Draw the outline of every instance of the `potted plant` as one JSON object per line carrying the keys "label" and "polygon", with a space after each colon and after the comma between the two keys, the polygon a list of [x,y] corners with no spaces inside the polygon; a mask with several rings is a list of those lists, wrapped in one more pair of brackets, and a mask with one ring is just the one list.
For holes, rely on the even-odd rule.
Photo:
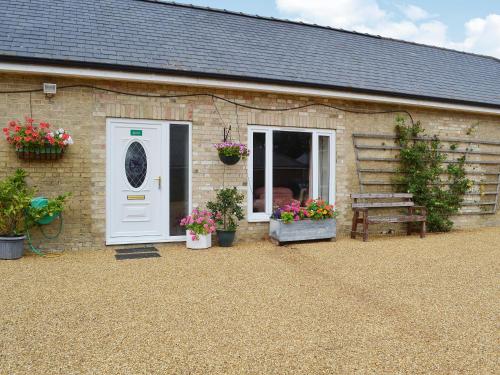
{"label": "potted plant", "polygon": [[333,205],[320,199],[311,199],[306,202],[305,207],[302,207],[299,201],[293,201],[289,204],[283,206],[276,209],[273,213],[270,220],[269,234],[271,239],[279,245],[284,242],[329,239],[336,239],[336,222],[335,218],[338,214]]}
{"label": "potted plant", "polygon": [[8,127],[3,128],[4,135],[8,143],[14,145],[17,154],[20,159],[31,160],[55,160],[62,157],[67,146],[73,144],[73,140],[71,136],[65,129],[61,128],[54,130],[50,129],[51,125],[46,122],[41,122],[37,125],[32,118],[26,116],[24,125],[17,120],[13,120],[8,123]]}
{"label": "potted plant", "polygon": [[206,249],[211,247],[211,234],[216,231],[215,222],[210,212],[206,210],[201,211],[197,209],[194,209],[191,214],[185,217],[180,221],[180,225],[186,228],[186,246],[190,249]]}
{"label": "potted plant", "polygon": [[14,174],[0,182],[0,259],[16,259],[21,258],[23,254],[25,234],[27,230],[38,223],[47,222],[52,216],[59,215],[62,210],[68,194],[61,195],[54,199],[46,201],[46,204],[42,207],[35,207],[31,205],[33,198],[34,190],[28,187],[26,180],[26,172],[21,169],[17,169]]}
{"label": "potted plant", "polygon": [[229,165],[233,165],[237,163],[241,159],[246,159],[249,154],[249,150],[245,144],[230,142],[222,142],[224,143],[215,144],[214,146],[217,150],[220,159],[224,164]]}
{"label": "potted plant", "polygon": [[217,236],[218,244],[223,247],[230,247],[234,243],[236,230],[238,225],[238,221],[244,219],[242,204],[244,198],[243,194],[239,193],[236,187],[231,188],[218,189],[215,202],[207,202],[207,208],[211,211],[215,218],[217,226]]}

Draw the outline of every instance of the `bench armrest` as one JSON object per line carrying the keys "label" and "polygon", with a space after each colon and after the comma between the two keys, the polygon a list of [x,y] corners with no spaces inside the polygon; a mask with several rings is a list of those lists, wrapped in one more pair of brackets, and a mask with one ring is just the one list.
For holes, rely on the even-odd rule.
{"label": "bench armrest", "polygon": [[424,206],[414,206],[412,207],[416,210],[419,210],[420,211],[422,215],[427,215],[427,208]]}
{"label": "bench armrest", "polygon": [[352,210],[355,211],[368,212],[368,207],[353,207]]}

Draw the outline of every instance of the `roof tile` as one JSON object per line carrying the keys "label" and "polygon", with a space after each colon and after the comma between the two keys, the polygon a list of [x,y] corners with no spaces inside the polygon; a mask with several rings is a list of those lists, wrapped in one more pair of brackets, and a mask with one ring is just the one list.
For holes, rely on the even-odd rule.
{"label": "roof tile", "polygon": [[150,0],[4,0],[0,26],[0,57],[12,56],[109,65],[121,65],[130,68],[143,68],[199,74],[303,84],[312,86],[349,88],[361,91],[376,91],[391,94],[473,103],[500,107],[500,60],[494,58],[329,28],[170,3],[162,3]]}

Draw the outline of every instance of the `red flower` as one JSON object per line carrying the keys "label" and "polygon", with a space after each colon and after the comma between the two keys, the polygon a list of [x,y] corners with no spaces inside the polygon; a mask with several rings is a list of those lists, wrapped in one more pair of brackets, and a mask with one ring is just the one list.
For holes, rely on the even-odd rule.
{"label": "red flower", "polygon": [[8,127],[2,128],[6,140],[17,147],[20,147],[24,145],[35,146],[35,147],[49,145],[56,145],[65,148],[71,138],[70,134],[63,133],[61,136],[58,135],[57,139],[48,135],[50,124],[46,122],[35,123],[34,119],[30,117],[25,117],[25,121],[23,125],[19,120],[13,120],[8,122]]}

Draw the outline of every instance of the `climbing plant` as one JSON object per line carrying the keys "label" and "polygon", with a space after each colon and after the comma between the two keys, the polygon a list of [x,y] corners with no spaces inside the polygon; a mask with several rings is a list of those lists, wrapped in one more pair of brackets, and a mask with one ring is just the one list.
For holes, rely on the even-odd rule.
{"label": "climbing plant", "polygon": [[442,146],[440,141],[437,137],[422,139],[425,134],[425,130],[419,122],[407,125],[403,117],[397,117],[395,130],[397,138],[397,142],[400,147],[400,165],[398,169],[399,175],[398,180],[401,191],[413,193],[415,203],[426,207],[428,212],[427,220],[429,231],[438,232],[450,231],[454,223],[449,218],[458,212],[465,194],[471,187],[473,182],[465,176],[465,156],[457,159],[455,163],[449,163],[445,168],[444,163],[447,158],[446,154],[441,151]]}

